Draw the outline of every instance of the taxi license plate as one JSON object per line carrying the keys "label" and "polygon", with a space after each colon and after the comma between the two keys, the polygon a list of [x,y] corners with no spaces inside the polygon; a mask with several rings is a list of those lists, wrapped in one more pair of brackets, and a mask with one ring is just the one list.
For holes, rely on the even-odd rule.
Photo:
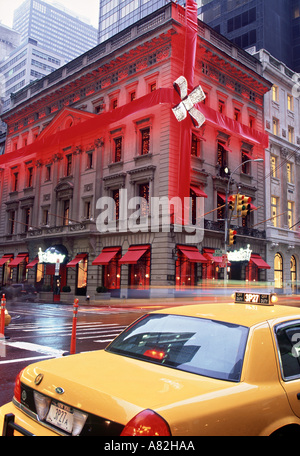
{"label": "taxi license plate", "polygon": [[65,432],[72,433],[73,425],[73,413],[71,408],[63,404],[52,401],[48,414],[46,418],[46,421],[55,426],[65,431]]}

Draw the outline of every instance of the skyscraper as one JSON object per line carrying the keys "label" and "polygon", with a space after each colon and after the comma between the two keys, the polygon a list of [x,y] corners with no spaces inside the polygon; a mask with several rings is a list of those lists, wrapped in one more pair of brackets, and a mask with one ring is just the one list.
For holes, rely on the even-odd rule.
{"label": "skyscraper", "polygon": [[[98,35],[99,44],[119,32],[146,16],[152,13],[162,7],[171,0],[122,0],[124,1],[116,0],[100,0],[99,28]],[[177,0],[176,4],[185,5],[185,0]]]}
{"label": "skyscraper", "polygon": [[60,8],[49,4],[47,2],[39,0],[25,0],[18,9],[14,12],[13,28],[21,33],[21,38],[23,42],[28,38],[32,38],[38,41],[38,44],[43,48],[64,56],[68,61],[72,60],[98,44],[97,43],[97,29],[76,17],[76,15],[69,11],[67,12]]}
{"label": "skyscraper", "polygon": [[200,19],[242,48],[248,50],[253,53],[261,49],[265,49],[273,56],[284,63],[295,71],[300,71],[300,0],[201,0],[199,7]]}

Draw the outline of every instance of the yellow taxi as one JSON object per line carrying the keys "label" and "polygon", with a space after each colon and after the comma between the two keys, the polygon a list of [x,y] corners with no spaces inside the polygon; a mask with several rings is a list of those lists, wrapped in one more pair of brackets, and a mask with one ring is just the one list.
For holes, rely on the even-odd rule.
{"label": "yellow taxi", "polygon": [[236,293],[234,304],[224,304],[192,305],[160,310],[144,315],[127,328],[104,350],[83,353],[49,360],[30,365],[20,372],[16,380],[13,401],[0,408],[0,428],[3,435],[17,434],[34,435],[128,436],[277,435],[300,434],[300,308],[274,305],[270,294]]}

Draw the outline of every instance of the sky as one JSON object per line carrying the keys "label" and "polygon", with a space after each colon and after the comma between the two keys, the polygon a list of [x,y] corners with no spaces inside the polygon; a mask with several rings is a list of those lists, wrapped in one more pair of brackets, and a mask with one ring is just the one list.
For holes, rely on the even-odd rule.
{"label": "sky", "polygon": [[[59,3],[68,9],[79,15],[89,19],[89,23],[98,29],[99,5],[99,0],[44,0],[45,2],[50,4]],[[0,0],[0,22],[8,27],[12,27],[13,17],[13,11],[17,8],[22,4],[24,0]]]}

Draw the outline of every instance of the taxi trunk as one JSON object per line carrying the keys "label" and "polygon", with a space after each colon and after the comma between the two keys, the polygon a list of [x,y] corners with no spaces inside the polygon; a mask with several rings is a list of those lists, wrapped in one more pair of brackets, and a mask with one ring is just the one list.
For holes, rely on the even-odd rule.
{"label": "taxi trunk", "polygon": [[[163,416],[166,410],[166,421],[172,420],[172,410],[177,408],[175,404],[187,402],[200,395],[209,395],[218,391],[223,391],[226,396],[226,389],[241,388],[240,384],[212,379],[147,362],[117,355],[103,351],[98,351],[54,359],[29,366],[24,370],[21,380],[22,404],[26,409],[33,409],[33,391],[37,392],[43,397],[49,398],[47,419],[42,420],[45,425],[58,427],[57,432],[72,433],[68,420],[71,412],[75,410],[81,411],[90,418],[86,422],[91,422],[97,418],[102,420],[102,431],[107,435],[113,435],[120,434],[123,427],[135,416],[144,409],[151,409]],[[172,423],[168,422],[170,427],[172,433]]]}

